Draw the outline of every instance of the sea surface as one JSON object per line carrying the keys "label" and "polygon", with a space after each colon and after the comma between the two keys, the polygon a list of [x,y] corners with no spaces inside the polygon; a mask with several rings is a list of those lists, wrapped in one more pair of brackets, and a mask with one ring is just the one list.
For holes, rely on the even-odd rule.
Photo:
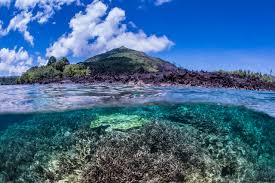
{"label": "sea surface", "polygon": [[30,85],[0,86],[0,183],[65,182],[75,183],[108,182],[203,182],[275,182],[275,92],[191,87],[166,87],[123,85],[50,84],[48,85]]}
{"label": "sea surface", "polygon": [[50,85],[30,85],[0,86],[0,113],[18,113],[58,111],[88,108],[98,106],[131,105],[144,104],[152,102],[183,103],[191,102],[192,103],[214,103],[220,105],[230,105],[243,106],[257,111],[261,111],[275,117],[275,92],[263,91],[254,91],[230,89],[224,89],[189,87],[163,87],[141,86],[117,85],[113,84],[107,85],[65,84],[60,85],[56,84],[52,84]]}

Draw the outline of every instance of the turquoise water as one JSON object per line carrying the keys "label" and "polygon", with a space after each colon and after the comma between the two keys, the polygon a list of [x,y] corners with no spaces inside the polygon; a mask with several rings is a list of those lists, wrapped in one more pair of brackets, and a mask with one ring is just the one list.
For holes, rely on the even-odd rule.
{"label": "turquoise water", "polygon": [[216,89],[168,87],[152,87],[76,85],[39,85],[35,86],[0,86],[0,182],[88,182],[218,182],[275,182],[275,93],[265,92]]}

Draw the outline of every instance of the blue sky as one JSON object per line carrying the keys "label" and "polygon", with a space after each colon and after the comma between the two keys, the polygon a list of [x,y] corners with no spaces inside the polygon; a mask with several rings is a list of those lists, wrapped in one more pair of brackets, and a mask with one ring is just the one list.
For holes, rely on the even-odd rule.
{"label": "blue sky", "polygon": [[275,0],[194,0],[190,1],[184,0],[111,0],[100,1],[84,0],[0,0],[0,75],[18,75],[33,65],[44,65],[48,56],[53,55],[58,57],[67,56],[71,62],[77,62],[94,55],[122,45],[145,52],[152,55],[166,59],[188,69],[199,70],[217,70],[222,69],[227,70],[246,69],[268,73],[272,69],[275,73]]}

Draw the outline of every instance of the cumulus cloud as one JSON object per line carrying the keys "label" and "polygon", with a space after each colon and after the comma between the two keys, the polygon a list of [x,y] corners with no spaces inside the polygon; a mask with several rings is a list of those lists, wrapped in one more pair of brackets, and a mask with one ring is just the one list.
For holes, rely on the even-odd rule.
{"label": "cumulus cloud", "polygon": [[36,8],[40,9],[35,13],[34,20],[37,20],[40,24],[47,22],[49,18],[53,15],[55,11],[61,9],[62,6],[64,5],[68,5],[75,2],[78,4],[80,4],[80,0],[16,0],[15,3],[15,7],[20,10],[27,10],[32,11]]}
{"label": "cumulus cloud", "polygon": [[7,28],[5,30],[3,27],[3,23],[0,19],[0,36],[5,36],[11,31],[18,31],[22,33],[24,37],[24,39],[32,45],[34,44],[34,39],[33,37],[28,30],[28,25],[31,21],[32,15],[30,12],[26,12],[24,11],[19,14],[18,14],[11,19]]}
{"label": "cumulus cloud", "polygon": [[60,37],[51,47],[47,49],[47,56],[53,55],[58,57],[71,55],[76,56],[82,56],[89,55],[92,53],[98,53],[112,49],[117,47],[124,46],[141,51],[148,52],[157,52],[168,48],[173,45],[173,42],[169,40],[166,36],[159,37],[155,35],[148,36],[141,30],[138,32],[130,32],[127,28],[127,24],[123,23],[126,18],[124,10],[116,7],[110,10],[108,9],[107,5],[100,1],[97,0],[87,6],[85,12],[80,12],[72,18],[69,25],[72,30],[71,32]]}
{"label": "cumulus cloud", "polygon": [[22,47],[18,49],[16,48],[12,49],[4,48],[0,49],[0,73],[5,73],[5,75],[19,75],[26,71],[32,65],[33,61],[33,60],[26,50],[25,51]]}
{"label": "cumulus cloud", "polygon": [[16,0],[15,3],[15,7],[22,9],[26,9],[35,7],[39,2],[38,0]]}
{"label": "cumulus cloud", "polygon": [[33,37],[28,30],[28,24],[30,23],[32,15],[30,12],[21,12],[21,13],[17,15],[11,19],[9,24],[6,30],[5,29],[5,34],[8,34],[11,30],[16,31],[16,30],[22,33],[24,37],[24,39],[30,43],[32,46],[33,44],[34,39]]}
{"label": "cumulus cloud", "polygon": [[46,65],[48,61],[44,58],[40,56],[37,57],[37,62],[38,66],[42,66]]}
{"label": "cumulus cloud", "polygon": [[[14,3],[14,7],[17,11],[18,13],[11,19],[7,28],[5,29],[3,28],[3,24],[0,20],[0,36],[4,36],[8,34],[9,34],[10,31],[18,31],[22,33],[24,37],[24,39],[32,45],[34,44],[34,39],[33,37],[28,30],[28,27],[29,23],[33,22],[37,22],[41,24],[46,23],[49,19],[51,17],[54,15],[55,11],[59,10],[64,5],[68,5],[75,2],[80,5],[80,0],[16,0]],[[6,5],[7,7],[11,2],[11,0],[0,0],[0,6]]]}
{"label": "cumulus cloud", "polygon": [[0,7],[3,6],[9,6],[11,2],[11,0],[0,0]]}
{"label": "cumulus cloud", "polygon": [[158,6],[159,6],[165,3],[171,2],[173,0],[155,0],[155,5]]}
{"label": "cumulus cloud", "polygon": [[3,6],[7,6],[8,8],[9,4],[10,6],[11,0],[0,0],[0,7]]}

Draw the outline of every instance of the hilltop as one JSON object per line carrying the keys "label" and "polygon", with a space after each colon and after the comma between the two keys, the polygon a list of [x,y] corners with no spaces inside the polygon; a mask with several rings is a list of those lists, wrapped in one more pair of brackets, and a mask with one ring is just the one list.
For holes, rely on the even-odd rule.
{"label": "hilltop", "polygon": [[133,84],[172,85],[201,86],[208,87],[214,87],[237,88],[255,90],[271,90],[275,91],[275,81],[274,77],[268,75],[264,75],[247,71],[240,71],[230,72],[220,71],[216,72],[192,71],[178,67],[171,63],[158,58],[152,57],[142,52],[126,48],[127,47],[120,47],[99,55],[94,56],[77,64],[70,64],[67,58],[62,58],[58,60],[54,57],[50,57],[47,65],[40,67],[34,67],[30,69],[20,77],[17,81],[20,84],[29,84],[36,83],[45,84],[55,82],[62,83],[66,82],[85,83],[114,83]]}
{"label": "hilltop", "polygon": [[[67,58],[64,57],[58,60],[54,57],[50,57],[47,65],[39,67],[32,67],[26,72],[18,79],[18,83],[24,84],[27,83],[41,83],[62,82],[62,80],[78,82],[108,82],[117,81],[126,82],[131,81],[135,82],[139,78],[148,74],[153,75],[167,73],[176,73],[182,70],[177,67],[171,63],[158,58],[152,57],[144,53],[124,47],[120,47],[107,52],[92,57],[82,62],[75,64],[70,64]],[[118,77],[124,77],[123,78],[118,79]],[[136,78],[138,74],[140,76]]]}
{"label": "hilltop", "polygon": [[92,73],[97,74],[116,74],[121,73],[125,74],[146,73],[169,72],[173,72],[179,70],[176,66],[166,61],[146,55],[145,53],[123,47],[119,47],[121,48],[114,49],[105,53],[92,57],[83,62],[84,66],[90,67]]}

